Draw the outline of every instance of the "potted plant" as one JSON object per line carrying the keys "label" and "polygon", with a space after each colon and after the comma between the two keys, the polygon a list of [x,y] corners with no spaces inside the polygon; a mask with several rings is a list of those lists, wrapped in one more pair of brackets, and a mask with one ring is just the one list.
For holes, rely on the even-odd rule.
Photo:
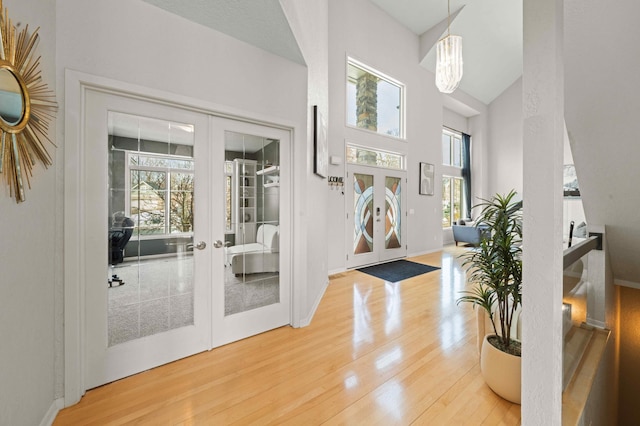
{"label": "potted plant", "polygon": [[475,225],[485,227],[484,237],[478,248],[464,255],[463,267],[467,268],[468,280],[473,286],[471,290],[465,291],[456,303],[468,302],[483,309],[489,317],[494,333],[484,337],[480,360],[483,377],[492,390],[509,401],[520,403],[520,387],[521,343],[512,338],[512,327],[518,319],[516,314],[522,302],[521,288],[522,280],[522,225],[521,202],[513,201],[517,194],[514,190],[505,195],[496,194],[491,200],[485,200],[479,205],[482,209]]}

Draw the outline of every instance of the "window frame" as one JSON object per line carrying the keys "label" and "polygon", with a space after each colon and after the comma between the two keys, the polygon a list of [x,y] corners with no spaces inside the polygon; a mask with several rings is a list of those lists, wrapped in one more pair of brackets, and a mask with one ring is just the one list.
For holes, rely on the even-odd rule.
{"label": "window frame", "polygon": [[[170,210],[171,192],[171,177],[172,173],[190,174],[195,177],[195,160],[193,157],[167,154],[162,154],[139,151],[125,150],[125,209],[127,217],[132,217],[131,208],[131,197],[132,191],[131,172],[136,170],[150,172],[162,172],[166,174],[166,184],[167,200],[164,204],[164,232],[160,234],[141,234],[135,230],[130,240],[143,240],[162,239],[178,237],[187,237],[193,235],[193,230],[188,232],[171,232],[171,214]],[[179,168],[139,165],[131,165],[131,158],[136,156],[141,157],[150,157],[171,160],[185,160],[193,162],[193,169],[183,169]],[[138,228],[137,222],[135,227]]]}
{"label": "window frame", "polygon": [[[346,162],[353,165],[373,167],[387,169],[391,170],[406,171],[407,166],[406,155],[402,153],[377,148],[369,146],[365,146],[358,144],[347,142],[345,145],[345,154]],[[354,162],[349,161],[348,150],[351,148],[360,149],[372,152],[383,154],[388,154],[398,156],[400,160],[400,168],[388,167],[383,165]]]}
{"label": "window frame", "polygon": [[[224,164],[225,190],[225,235],[232,235],[236,233],[235,225],[233,221],[233,198],[234,182],[233,161],[225,160]],[[226,219],[228,213],[230,219],[229,223],[229,227],[227,227],[227,221]],[[229,197],[229,204],[227,207],[227,196]],[[228,187],[229,193],[227,194],[227,189]]]}
{"label": "window frame", "polygon": [[[443,166],[448,167],[459,169],[462,169],[463,165],[462,152],[462,133],[446,127],[443,127],[442,136],[446,135],[450,138],[449,141],[449,162],[444,164],[444,152],[442,158],[443,162]],[[459,165],[455,165],[455,159],[454,161],[455,151],[455,142],[458,141],[458,147],[459,145],[458,153],[458,157]],[[443,142],[441,136],[441,143],[445,143]]]}
{"label": "window frame", "polygon": [[[388,75],[377,70],[347,55],[346,61],[345,74],[345,126],[353,129],[399,140],[406,141],[406,85],[398,80],[393,78]],[[352,79],[349,75],[349,66],[355,67],[365,72],[375,76],[398,88],[400,93],[399,106],[399,132],[398,136],[371,130],[354,125],[349,123],[349,96],[348,89]]]}
{"label": "window frame", "polygon": [[[454,180],[458,180],[461,182],[460,187],[460,211],[461,219],[463,215],[464,203],[463,197],[464,195],[464,189],[466,185],[465,179],[461,176],[442,175],[442,188],[444,188],[444,181],[448,179],[450,182],[450,188],[449,199],[451,204],[451,208],[454,204],[453,202],[454,198]],[[442,228],[443,230],[451,228],[455,222],[454,217],[454,209],[450,208],[449,217],[449,225],[445,227],[443,221]],[[442,206],[442,217],[444,220],[444,204]],[[444,193],[442,195],[442,203],[444,203]]]}

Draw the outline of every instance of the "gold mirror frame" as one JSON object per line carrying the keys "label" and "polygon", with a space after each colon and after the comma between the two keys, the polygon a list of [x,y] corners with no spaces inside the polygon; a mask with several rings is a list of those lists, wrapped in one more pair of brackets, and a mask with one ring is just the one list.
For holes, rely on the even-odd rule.
{"label": "gold mirror frame", "polygon": [[49,122],[54,119],[54,114],[57,109],[55,95],[42,80],[40,68],[40,57],[33,59],[33,53],[39,41],[38,28],[29,37],[27,24],[19,33],[9,18],[7,9],[3,8],[2,0],[0,2],[0,69],[5,69],[11,73],[18,83],[22,96],[22,115],[18,123],[12,124],[0,118],[0,173],[4,176],[11,197],[15,197],[17,203],[25,200],[24,177],[30,189],[30,179],[33,175],[32,170],[38,159],[46,167],[52,164],[52,158],[44,144],[45,140],[55,146],[48,136]]}

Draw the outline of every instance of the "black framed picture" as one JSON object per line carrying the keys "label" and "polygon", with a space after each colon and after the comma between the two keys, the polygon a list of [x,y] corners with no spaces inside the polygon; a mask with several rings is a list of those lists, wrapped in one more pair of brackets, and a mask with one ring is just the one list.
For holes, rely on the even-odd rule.
{"label": "black framed picture", "polygon": [[328,151],[327,128],[323,117],[316,104],[313,108],[314,126],[314,173],[323,178],[326,178],[328,174]]}

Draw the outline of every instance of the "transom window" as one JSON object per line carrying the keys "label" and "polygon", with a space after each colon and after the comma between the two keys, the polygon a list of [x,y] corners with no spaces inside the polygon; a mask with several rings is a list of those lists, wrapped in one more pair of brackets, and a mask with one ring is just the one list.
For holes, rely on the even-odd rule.
{"label": "transom window", "polygon": [[349,57],[347,63],[347,125],[399,138],[404,138],[404,95],[405,85]]}
{"label": "transom window", "polygon": [[127,151],[127,209],[136,226],[138,235],[161,235],[187,233],[193,232],[194,159],[186,157],[163,155]]}
{"label": "transom window", "polygon": [[443,165],[458,167],[462,167],[462,142],[460,133],[453,132],[447,129],[444,129],[442,135]]}
{"label": "transom window", "polygon": [[388,151],[380,150],[369,147],[363,147],[356,145],[348,144],[346,150],[347,163],[380,167],[401,170],[405,170],[405,156],[401,154]]}
{"label": "transom window", "polygon": [[470,136],[461,133],[448,128],[443,128],[442,133],[442,172],[443,176],[442,181],[442,227],[446,228],[450,227],[462,218],[466,219],[470,213],[469,209],[471,201],[469,192],[470,190],[471,173],[470,154]]}

